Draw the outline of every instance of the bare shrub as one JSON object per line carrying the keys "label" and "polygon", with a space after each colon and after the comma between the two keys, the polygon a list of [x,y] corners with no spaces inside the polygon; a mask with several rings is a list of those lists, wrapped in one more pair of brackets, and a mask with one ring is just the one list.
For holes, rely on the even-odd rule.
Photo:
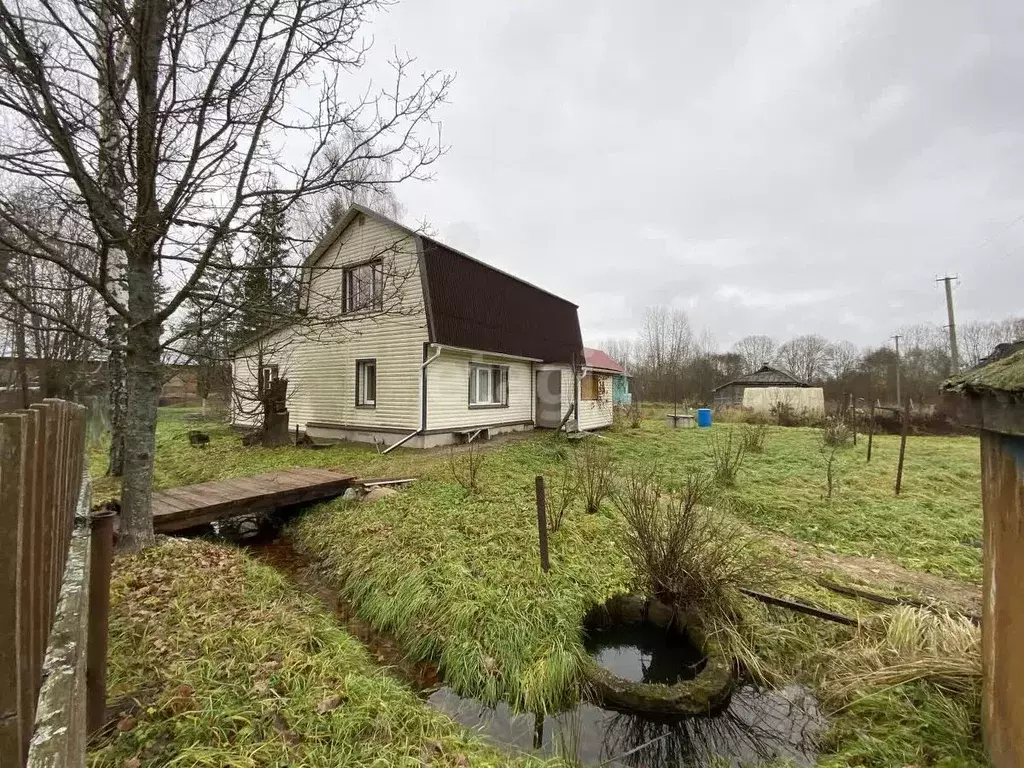
{"label": "bare shrub", "polygon": [[612,486],[613,467],[611,454],[608,449],[597,444],[595,438],[584,438],[575,453],[575,463],[578,486],[585,502],[586,511],[592,514],[599,511],[601,502],[610,494]]}
{"label": "bare shrub", "polygon": [[840,416],[831,416],[826,419],[822,431],[821,438],[824,445],[828,446],[841,447],[849,444],[852,440],[853,433],[850,425]]}
{"label": "bare shrub", "polygon": [[614,500],[628,527],[624,545],[626,554],[633,568],[637,588],[665,603],[699,611],[705,615],[719,615],[728,612],[730,590],[744,582],[743,575],[747,569],[746,540],[738,526],[704,504],[711,490],[708,476],[699,470],[687,473],[683,488],[676,494],[663,493],[659,484],[656,470],[635,468],[619,483]]}
{"label": "bare shrub", "polygon": [[557,532],[567,511],[575,501],[579,494],[580,487],[577,473],[571,464],[565,462],[551,484],[547,488],[547,520],[549,529],[551,533]]}
{"label": "bare shrub", "polygon": [[819,452],[822,458],[825,475],[825,498],[830,500],[839,493],[840,477],[840,468],[838,460],[838,453],[844,443],[833,444],[829,442],[824,430],[819,439]]}
{"label": "bare shrub", "polygon": [[775,417],[778,426],[796,426],[796,409],[788,401],[779,400],[770,407],[770,414]]}
{"label": "bare shrub", "polygon": [[712,432],[710,438],[713,479],[720,487],[732,487],[736,485],[738,474],[746,454],[743,438],[736,439],[733,428],[729,428],[723,432]]}
{"label": "bare shrub", "polygon": [[458,450],[453,446],[449,451],[449,472],[452,477],[467,493],[472,494],[476,493],[480,490],[479,477],[480,470],[484,462],[483,452],[476,443],[471,442],[465,448]]}
{"label": "bare shrub", "polygon": [[635,402],[625,404],[615,405],[613,409],[613,422],[615,429],[621,430],[628,429],[636,429],[641,426],[643,419],[643,412],[641,406]]}
{"label": "bare shrub", "polygon": [[768,431],[767,426],[763,424],[750,424],[744,428],[741,434],[741,443],[745,452],[758,454],[763,453]]}

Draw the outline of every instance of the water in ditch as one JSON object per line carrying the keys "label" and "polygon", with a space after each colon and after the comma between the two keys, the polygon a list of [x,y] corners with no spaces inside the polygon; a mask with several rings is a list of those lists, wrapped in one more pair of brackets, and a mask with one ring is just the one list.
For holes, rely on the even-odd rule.
{"label": "water in ditch", "polygon": [[[421,694],[430,705],[489,740],[512,751],[531,752],[545,756],[570,755],[583,765],[646,768],[705,765],[724,758],[732,765],[755,765],[785,758],[797,765],[813,765],[817,754],[814,745],[825,724],[814,697],[800,685],[767,692],[748,685],[737,688],[724,710],[711,716],[667,719],[615,712],[583,702],[570,711],[540,717],[512,712],[507,705],[487,706],[473,699],[462,697],[444,685],[437,668],[433,664],[408,661],[397,642],[361,621],[347,602],[312,570],[286,537],[267,535],[245,543],[251,554],[287,574],[299,589],[318,596],[333,612],[341,625],[364,643],[379,664]],[[694,677],[701,663],[696,649],[670,647],[663,634],[618,636],[616,629],[588,639],[588,653],[618,674],[638,681],[671,682]]]}

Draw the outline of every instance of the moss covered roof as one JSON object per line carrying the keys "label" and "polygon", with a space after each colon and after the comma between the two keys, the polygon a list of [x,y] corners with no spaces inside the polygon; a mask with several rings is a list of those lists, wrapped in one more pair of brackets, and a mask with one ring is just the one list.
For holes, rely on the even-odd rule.
{"label": "moss covered roof", "polygon": [[1000,345],[995,352],[974,368],[960,373],[945,382],[943,389],[958,392],[1003,392],[1024,393],[1024,339],[1010,344]]}

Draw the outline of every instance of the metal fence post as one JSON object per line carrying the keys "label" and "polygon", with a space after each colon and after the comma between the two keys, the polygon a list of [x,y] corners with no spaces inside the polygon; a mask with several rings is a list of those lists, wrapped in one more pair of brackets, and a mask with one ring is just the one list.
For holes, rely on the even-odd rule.
{"label": "metal fence post", "polygon": [[546,511],[544,479],[543,476],[536,476],[536,483],[537,515],[540,550],[540,558],[542,570],[546,573],[549,569]]}

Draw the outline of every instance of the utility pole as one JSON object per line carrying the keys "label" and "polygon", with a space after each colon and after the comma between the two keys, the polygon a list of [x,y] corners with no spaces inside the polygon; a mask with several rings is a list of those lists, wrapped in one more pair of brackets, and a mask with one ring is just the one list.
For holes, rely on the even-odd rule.
{"label": "utility pole", "polygon": [[902,403],[901,396],[901,362],[899,346],[899,340],[903,337],[899,334],[896,334],[891,337],[895,340],[896,363],[896,401],[898,405]]}
{"label": "utility pole", "polygon": [[958,350],[953,306],[952,289],[952,281],[958,280],[958,276],[945,276],[936,280],[936,282],[945,282],[945,288],[947,308],[951,361],[951,374],[956,374],[959,370],[959,365]]}

